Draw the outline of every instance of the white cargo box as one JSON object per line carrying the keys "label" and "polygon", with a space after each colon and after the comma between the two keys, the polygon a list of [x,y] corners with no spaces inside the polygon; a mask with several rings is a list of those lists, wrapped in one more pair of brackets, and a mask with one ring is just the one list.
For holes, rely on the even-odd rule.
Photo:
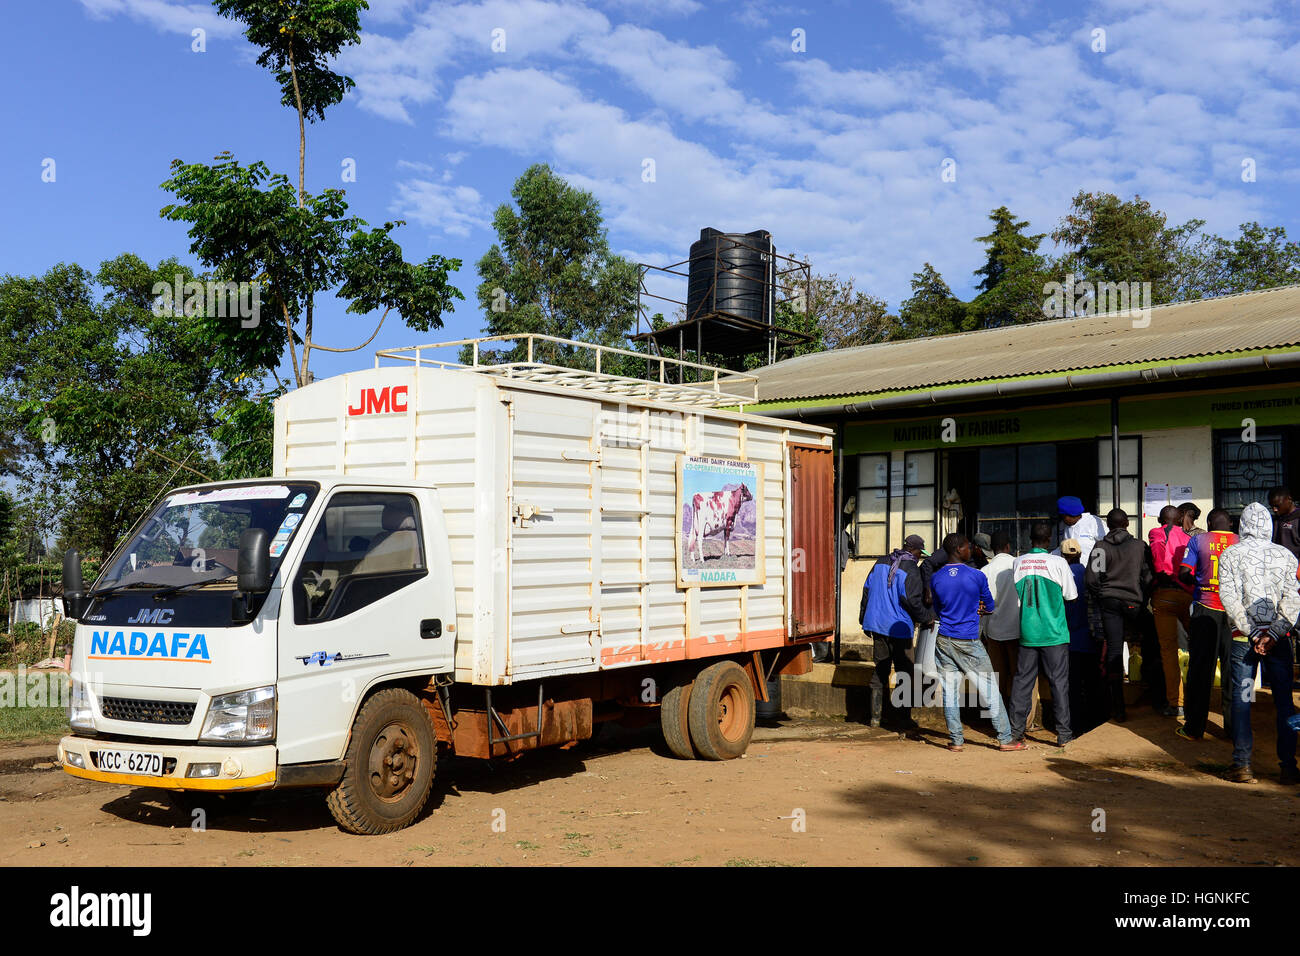
{"label": "white cargo box", "polygon": [[[456,594],[455,679],[481,685],[778,647],[811,630],[793,621],[792,589],[811,586],[821,593],[833,573],[834,509],[829,488],[817,492],[815,556],[792,555],[792,447],[824,456],[829,475],[831,433],[826,428],[728,411],[715,383],[706,388],[644,383],[591,374],[430,364],[416,350],[413,362],[337,376],[291,392],[275,403],[274,474],[300,478],[331,474],[404,480],[436,487],[446,526]],[[753,462],[762,488],[755,491],[752,585],[678,584],[684,519],[679,507],[679,466],[687,455]],[[817,568],[813,583],[803,561]]]}

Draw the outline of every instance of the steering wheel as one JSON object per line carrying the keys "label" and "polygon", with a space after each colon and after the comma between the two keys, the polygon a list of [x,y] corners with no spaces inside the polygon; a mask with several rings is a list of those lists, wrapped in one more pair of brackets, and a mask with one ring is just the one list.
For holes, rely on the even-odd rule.
{"label": "steering wheel", "polygon": [[312,569],[303,571],[304,576],[312,575],[314,579],[310,581],[311,589],[304,588],[307,594],[308,602],[308,617],[314,617],[327,605],[333,589],[333,580],[325,576],[321,571]]}

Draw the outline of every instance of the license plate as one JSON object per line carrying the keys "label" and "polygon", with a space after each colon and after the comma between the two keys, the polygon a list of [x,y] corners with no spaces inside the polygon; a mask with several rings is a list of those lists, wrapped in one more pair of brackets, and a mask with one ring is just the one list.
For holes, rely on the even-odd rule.
{"label": "license plate", "polygon": [[102,771],[137,774],[138,775],[159,776],[163,775],[163,759],[160,754],[131,751],[100,751],[98,768]]}

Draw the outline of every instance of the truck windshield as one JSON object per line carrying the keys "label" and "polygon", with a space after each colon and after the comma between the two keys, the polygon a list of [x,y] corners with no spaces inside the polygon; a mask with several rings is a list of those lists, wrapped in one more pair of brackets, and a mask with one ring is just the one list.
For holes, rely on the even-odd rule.
{"label": "truck windshield", "polygon": [[266,529],[270,539],[269,552],[273,574],[319,488],[313,482],[219,485],[173,493],[163,500],[111,561],[96,583],[95,594],[107,601],[119,594],[138,593],[144,589],[167,589],[206,585],[234,588],[240,534],[250,528]]}

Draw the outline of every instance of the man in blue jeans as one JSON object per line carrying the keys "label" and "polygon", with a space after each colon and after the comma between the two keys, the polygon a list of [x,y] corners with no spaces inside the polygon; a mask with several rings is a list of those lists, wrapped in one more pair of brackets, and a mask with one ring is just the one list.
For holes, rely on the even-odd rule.
{"label": "man in blue jeans", "polygon": [[1254,501],[1244,508],[1239,524],[1240,541],[1223,551],[1219,564],[1220,598],[1233,628],[1231,682],[1223,691],[1231,694],[1233,764],[1226,778],[1234,782],[1256,783],[1251,767],[1253,741],[1250,714],[1257,663],[1263,665],[1264,679],[1271,691],[1276,714],[1277,742],[1281,784],[1300,783],[1296,762],[1297,736],[1287,723],[1292,714],[1292,654],[1288,634],[1300,613],[1300,596],[1297,592],[1297,559],[1286,548],[1272,543],[1273,525],[1267,507]]}
{"label": "man in blue jeans", "polygon": [[998,738],[1000,751],[1015,751],[1027,749],[1024,741],[1013,741],[1011,729],[990,659],[979,638],[979,614],[991,613],[995,607],[986,576],[966,563],[970,557],[971,544],[963,534],[951,534],[944,539],[942,549],[948,561],[934,572],[931,579],[934,608],[940,619],[936,650],[936,660],[940,673],[945,718],[950,736],[949,751],[960,752],[963,748],[963,729],[960,714],[962,676],[970,677],[979,693],[980,702],[988,711]]}

